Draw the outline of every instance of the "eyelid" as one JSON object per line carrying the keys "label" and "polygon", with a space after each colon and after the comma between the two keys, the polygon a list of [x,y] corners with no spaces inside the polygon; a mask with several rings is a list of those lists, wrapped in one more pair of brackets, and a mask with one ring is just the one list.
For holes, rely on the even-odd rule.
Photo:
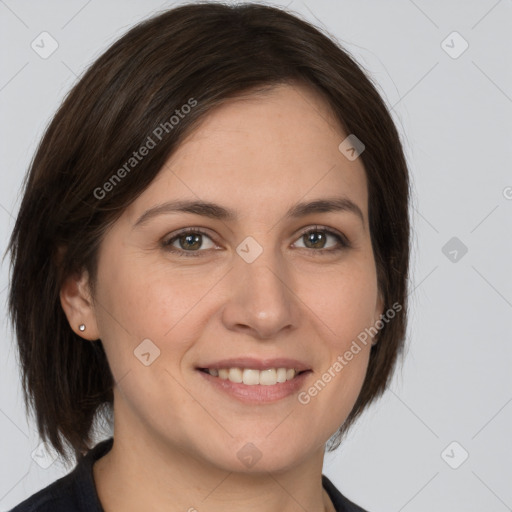
{"label": "eyelid", "polygon": [[[164,249],[179,256],[190,257],[200,257],[202,253],[207,253],[216,249],[212,249],[192,251],[185,251],[181,249],[173,247],[172,243],[181,236],[188,234],[201,234],[211,239],[214,244],[218,245],[215,241],[214,237],[207,232],[204,228],[196,227],[188,227],[177,231],[168,238],[164,238],[161,243]],[[345,249],[351,248],[351,244],[347,237],[336,229],[320,225],[310,225],[299,232],[296,240],[309,233],[318,231],[323,232],[337,239],[339,246],[334,248],[326,249],[320,249],[300,248],[312,253],[317,253],[318,255],[335,253]]]}

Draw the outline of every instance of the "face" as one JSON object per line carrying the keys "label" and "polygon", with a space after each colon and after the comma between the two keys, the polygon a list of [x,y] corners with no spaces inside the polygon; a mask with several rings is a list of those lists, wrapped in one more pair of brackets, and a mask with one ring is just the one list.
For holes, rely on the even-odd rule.
{"label": "face", "polygon": [[[365,170],[360,158],[350,161],[337,148],[346,137],[320,98],[306,88],[279,85],[271,93],[231,101],[209,114],[165,165],[150,186],[128,207],[106,235],[100,248],[97,289],[88,321],[104,345],[115,380],[115,428],[148,439],[157,439],[165,449],[183,451],[203,462],[230,471],[275,471],[294,466],[318,453],[347,417],[357,398],[365,376],[371,347],[369,342],[348,360],[344,356],[360,333],[374,324],[382,312],[368,222],[368,202]],[[214,203],[231,212],[233,217],[220,216],[213,208],[185,212],[162,208],[142,217],[148,210],[174,201],[200,201]],[[327,210],[292,211],[297,204],[319,200],[339,200],[342,208]],[[261,457],[253,468],[244,456]]]}

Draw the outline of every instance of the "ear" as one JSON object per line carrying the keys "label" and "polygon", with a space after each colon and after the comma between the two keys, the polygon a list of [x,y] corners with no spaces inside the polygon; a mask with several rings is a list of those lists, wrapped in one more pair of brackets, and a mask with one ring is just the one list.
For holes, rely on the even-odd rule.
{"label": "ear", "polygon": [[[66,279],[61,288],[60,295],[61,304],[72,330],[77,334],[83,338],[91,341],[99,339],[99,335],[93,301],[90,292],[88,271],[83,270],[82,272],[71,275]],[[78,330],[81,324],[85,325],[85,331]]]}

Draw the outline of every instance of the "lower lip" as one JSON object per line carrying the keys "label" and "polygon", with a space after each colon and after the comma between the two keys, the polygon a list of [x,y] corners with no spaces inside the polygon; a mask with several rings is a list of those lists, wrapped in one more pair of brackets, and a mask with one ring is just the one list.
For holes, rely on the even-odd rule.
{"label": "lower lip", "polygon": [[241,383],[234,383],[227,379],[222,379],[211,375],[203,371],[197,370],[208,382],[218,389],[226,393],[242,402],[254,404],[255,403],[272,403],[297,393],[304,384],[306,378],[312,373],[310,370],[302,373],[296,376],[292,379],[282,383],[277,383],[274,385],[248,385]]}

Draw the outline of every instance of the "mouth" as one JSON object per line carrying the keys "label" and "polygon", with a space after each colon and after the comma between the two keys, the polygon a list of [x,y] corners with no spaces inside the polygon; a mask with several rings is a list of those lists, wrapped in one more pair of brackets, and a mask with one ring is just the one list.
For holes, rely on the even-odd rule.
{"label": "mouth", "polygon": [[273,403],[290,398],[301,390],[309,382],[309,374],[313,373],[312,368],[306,363],[296,359],[286,357],[268,358],[263,358],[252,356],[243,356],[245,357],[232,358],[213,361],[206,361],[196,366],[197,373],[203,378],[205,383],[218,393],[245,404],[261,405]]}
{"label": "mouth", "polygon": [[289,398],[300,391],[307,383],[309,376],[313,371],[309,365],[299,360],[286,357],[268,358],[263,358],[252,356],[245,356],[214,361],[206,361],[196,366],[197,372],[212,389],[221,394],[242,403],[260,405],[274,403],[283,399]]}
{"label": "mouth", "polygon": [[249,386],[272,386],[290,381],[305,373],[311,372],[311,369],[300,370],[296,368],[280,367],[268,368],[261,370],[254,368],[230,367],[224,368],[198,368],[198,370],[211,376],[222,380],[229,381],[236,384],[243,384]]}

